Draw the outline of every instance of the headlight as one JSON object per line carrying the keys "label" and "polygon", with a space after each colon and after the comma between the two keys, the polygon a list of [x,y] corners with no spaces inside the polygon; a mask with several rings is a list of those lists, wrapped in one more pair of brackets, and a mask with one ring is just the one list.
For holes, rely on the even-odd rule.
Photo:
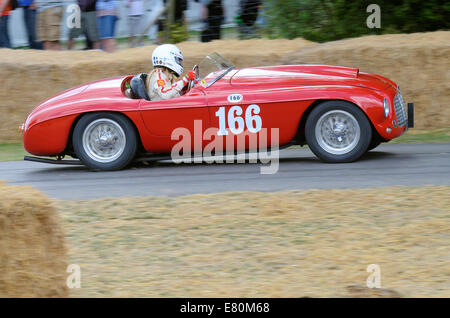
{"label": "headlight", "polygon": [[383,102],[384,112],[385,118],[387,118],[389,114],[390,109],[389,107],[389,103],[387,99],[388,98],[384,98],[384,104]]}

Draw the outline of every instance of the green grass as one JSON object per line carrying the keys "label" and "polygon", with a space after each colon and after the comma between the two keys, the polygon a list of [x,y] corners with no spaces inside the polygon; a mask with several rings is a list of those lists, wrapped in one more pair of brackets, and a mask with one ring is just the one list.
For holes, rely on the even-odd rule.
{"label": "green grass", "polygon": [[[388,143],[391,144],[397,144],[420,143],[450,143],[450,127],[448,128],[443,128],[428,130],[410,130],[406,133],[400,137],[393,140]],[[24,149],[22,143],[9,143],[7,144],[0,144],[0,162],[9,161],[23,160],[23,157],[28,154]],[[294,148],[299,146],[293,146]]]}
{"label": "green grass", "polygon": [[393,144],[397,144],[420,143],[443,143],[450,142],[450,127],[446,128],[442,128],[427,130],[418,130],[412,129],[408,131],[400,137],[392,140],[388,143]]}
{"label": "green grass", "polygon": [[11,143],[9,144],[0,144],[0,162],[5,161],[12,161],[23,160],[23,158],[27,153],[24,149],[23,145],[20,143]]}

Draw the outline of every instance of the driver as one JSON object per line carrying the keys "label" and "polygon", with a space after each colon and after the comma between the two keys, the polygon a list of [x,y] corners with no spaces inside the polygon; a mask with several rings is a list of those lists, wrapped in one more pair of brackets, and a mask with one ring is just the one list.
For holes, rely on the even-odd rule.
{"label": "driver", "polygon": [[188,72],[182,79],[177,81],[183,71],[183,55],[177,46],[170,44],[164,44],[157,47],[153,52],[152,57],[152,61],[154,68],[147,78],[146,87],[150,100],[154,101],[174,98],[182,95],[182,89],[191,81],[195,80],[197,74],[193,71]]}

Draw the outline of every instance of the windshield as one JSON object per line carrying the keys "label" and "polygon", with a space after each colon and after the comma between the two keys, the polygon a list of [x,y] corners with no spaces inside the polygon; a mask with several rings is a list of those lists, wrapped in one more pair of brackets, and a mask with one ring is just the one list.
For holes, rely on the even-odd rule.
{"label": "windshield", "polygon": [[234,68],[233,64],[218,54],[214,52],[214,53],[207,55],[202,61],[199,65],[199,82],[202,86],[207,87],[211,86],[213,84],[225,75]]}

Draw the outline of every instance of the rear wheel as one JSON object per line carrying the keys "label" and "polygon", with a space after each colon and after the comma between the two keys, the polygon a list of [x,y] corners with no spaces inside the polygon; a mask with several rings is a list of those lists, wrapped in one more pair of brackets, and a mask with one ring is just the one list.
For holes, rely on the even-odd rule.
{"label": "rear wheel", "polygon": [[113,113],[91,113],[82,117],[76,125],[73,134],[73,142],[74,150],[79,159],[88,167],[97,170],[118,170],[127,166],[135,156],[137,147],[136,133],[128,119],[122,115]]}
{"label": "rear wheel", "polygon": [[348,102],[342,101],[326,101],[314,108],[308,117],[306,122],[305,133],[306,140],[310,148],[317,157],[326,162],[334,163],[351,162],[356,160],[362,156],[367,150],[372,138],[372,131],[370,123],[363,112],[356,106]]}

